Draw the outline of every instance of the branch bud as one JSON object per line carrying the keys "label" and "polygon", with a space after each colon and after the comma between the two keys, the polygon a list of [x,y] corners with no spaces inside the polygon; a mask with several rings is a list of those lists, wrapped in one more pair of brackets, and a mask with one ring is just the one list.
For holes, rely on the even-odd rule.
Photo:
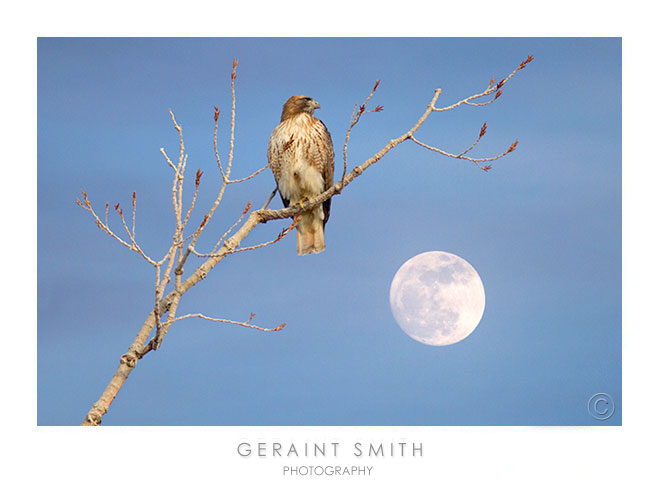
{"label": "branch bud", "polygon": [[518,69],[522,69],[535,58],[534,57],[532,54],[529,54],[526,60],[521,63]]}
{"label": "branch bud", "polygon": [[244,216],[251,208],[252,204],[251,200],[250,202],[248,202],[244,210],[243,211],[242,215]]}

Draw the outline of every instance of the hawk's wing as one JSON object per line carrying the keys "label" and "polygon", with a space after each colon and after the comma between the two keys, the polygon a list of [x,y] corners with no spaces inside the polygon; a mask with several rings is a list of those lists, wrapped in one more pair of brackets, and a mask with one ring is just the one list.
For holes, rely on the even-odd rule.
{"label": "hawk's wing", "polygon": [[[333,143],[329,131],[321,120],[315,119],[314,139],[318,148],[317,157],[312,159],[313,163],[323,176],[324,180],[324,192],[334,184],[333,178],[334,174],[334,158]],[[331,197],[323,203],[324,216],[323,225],[328,221],[330,212]]]}
{"label": "hawk's wing", "polygon": [[[286,144],[288,140],[285,136],[282,124],[279,124],[273,131],[269,140],[267,155],[269,163],[271,169],[278,187],[279,189],[279,183],[282,172],[282,167],[285,162],[285,153],[288,148]],[[289,204],[289,201],[279,192],[283,203],[286,208]]]}

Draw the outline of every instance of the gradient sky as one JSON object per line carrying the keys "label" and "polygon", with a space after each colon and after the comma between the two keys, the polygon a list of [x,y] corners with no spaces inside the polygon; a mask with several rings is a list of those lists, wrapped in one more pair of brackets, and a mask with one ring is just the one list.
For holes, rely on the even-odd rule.
{"label": "gradient sky", "polygon": [[[83,188],[100,212],[107,201],[129,208],[132,192],[138,192],[137,239],[148,253],[162,257],[172,236],[171,174],[158,149],[176,154],[178,141],[167,111],[170,107],[183,127],[188,154],[188,197],[196,168],[204,171],[194,222],[199,222],[220,186],[212,148],[213,105],[220,106],[220,151],[226,161],[230,107],[229,76],[233,57],[238,58],[235,176],[245,176],[264,165],[269,132],[278,123],[282,104],[292,93],[313,96],[323,107],[317,114],[333,134],[338,166],[353,104],[366,98],[376,79],[382,80],[371,102],[385,111],[364,116],[350,137],[349,165],[357,165],[414,124],[438,87],[442,107],[482,90],[492,77],[503,78],[532,52],[536,59],[506,86],[499,101],[484,108],[465,107],[431,115],[417,138],[455,153],[469,146],[486,120],[489,130],[473,155],[490,157],[519,139],[518,149],[485,173],[468,162],[444,158],[410,142],[396,148],[334,199],[323,254],[296,257],[294,234],[272,247],[228,257],[183,298],[178,314],[197,312],[240,321],[255,313],[254,323],[269,327],[288,322],[283,332],[269,333],[197,320],[177,322],[160,349],[142,359],[102,421],[106,425],[614,425],[621,424],[621,39],[515,38],[165,39],[41,38],[38,42],[38,425],[77,425],[102,392],[152,306],[154,273],[147,263],[102,233],[75,201]],[[398,268],[413,255],[435,249],[455,253],[470,262],[483,279],[487,303],[480,326],[464,341],[447,347],[431,347],[412,340],[399,329],[388,307],[389,285]],[[275,184],[266,171],[253,180],[230,188],[199,246],[203,250],[232,223],[248,201],[262,205]],[[602,391],[615,399],[616,413],[608,421],[597,421],[588,414],[587,399]],[[286,223],[275,221],[255,230],[245,244],[271,240]]]}

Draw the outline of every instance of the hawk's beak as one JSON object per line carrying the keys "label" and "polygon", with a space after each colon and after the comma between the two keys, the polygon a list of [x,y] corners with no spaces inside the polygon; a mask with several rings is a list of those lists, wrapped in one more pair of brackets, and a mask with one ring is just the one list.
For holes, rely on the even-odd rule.
{"label": "hawk's beak", "polygon": [[321,108],[320,104],[316,101],[314,100],[312,105],[314,109],[321,109]]}

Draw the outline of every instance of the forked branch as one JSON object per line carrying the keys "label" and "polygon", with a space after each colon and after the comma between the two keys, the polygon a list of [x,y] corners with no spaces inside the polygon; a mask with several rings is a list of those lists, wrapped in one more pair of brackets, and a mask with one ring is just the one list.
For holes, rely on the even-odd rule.
{"label": "forked branch", "polygon": [[[184,239],[183,232],[190,219],[196,204],[202,172],[197,170],[194,192],[187,212],[182,215],[184,174],[187,161],[181,127],[170,110],[171,119],[179,136],[179,160],[175,164],[162,148],[161,153],[174,172],[172,187],[172,202],[176,222],[170,247],[159,261],[150,258],[135,241],[136,198],[133,192],[133,213],[132,224],[130,229],[118,204],[115,208],[129,237],[127,242],[112,231],[107,221],[109,205],[106,205],[105,221],[100,220],[83,190],[83,203],[78,199],[77,204],[90,212],[97,226],[107,234],[129,249],[138,253],[154,267],[156,272],[155,281],[154,306],[128,350],[121,358],[117,370],[98,401],[92,406],[84,421],[83,425],[98,425],[130,373],[141,358],[151,351],[159,348],[170,327],[176,322],[189,318],[198,318],[213,322],[236,325],[266,332],[283,330],[285,323],[271,329],[251,324],[254,313],[244,322],[210,317],[199,312],[176,317],[176,312],[182,297],[228,255],[259,249],[279,242],[294,229],[301,212],[318,205],[339,193],[371,166],[400,144],[409,140],[424,148],[448,157],[472,162],[485,172],[493,167],[482,163],[495,161],[514,151],[517,146],[517,140],[505,151],[495,156],[475,158],[468,155],[486,134],[487,124],[483,125],[476,140],[457,155],[421,141],[415,135],[431,113],[448,111],[462,106],[481,107],[489,105],[500,98],[503,86],[534,58],[530,56],[506,77],[497,82],[492,78],[485,90],[444,107],[436,107],[442,89],[436,89],[430,101],[419,118],[408,131],[389,141],[380,150],[348,172],[347,146],[353,129],[365,113],[381,112],[382,106],[366,109],[379,84],[378,79],[363,104],[355,104],[343,146],[343,176],[326,191],[306,201],[303,209],[299,203],[276,211],[267,208],[275,192],[274,190],[262,208],[253,210],[250,202],[236,221],[219,239],[210,254],[196,251],[197,242],[222,200],[228,186],[254,178],[269,166],[265,165],[245,178],[230,180],[234,153],[235,113],[236,107],[235,84],[237,63],[234,59],[231,75],[232,102],[228,156],[226,166],[221,163],[217,141],[219,109],[215,106],[213,143],[217,165],[221,176],[221,183],[216,199],[193,233]],[[259,244],[241,247],[242,241],[261,223],[293,217],[292,223],[281,231],[275,239]],[[183,279],[185,265],[191,254],[205,260]],[[165,291],[172,278],[174,271],[174,286],[166,295]]]}

